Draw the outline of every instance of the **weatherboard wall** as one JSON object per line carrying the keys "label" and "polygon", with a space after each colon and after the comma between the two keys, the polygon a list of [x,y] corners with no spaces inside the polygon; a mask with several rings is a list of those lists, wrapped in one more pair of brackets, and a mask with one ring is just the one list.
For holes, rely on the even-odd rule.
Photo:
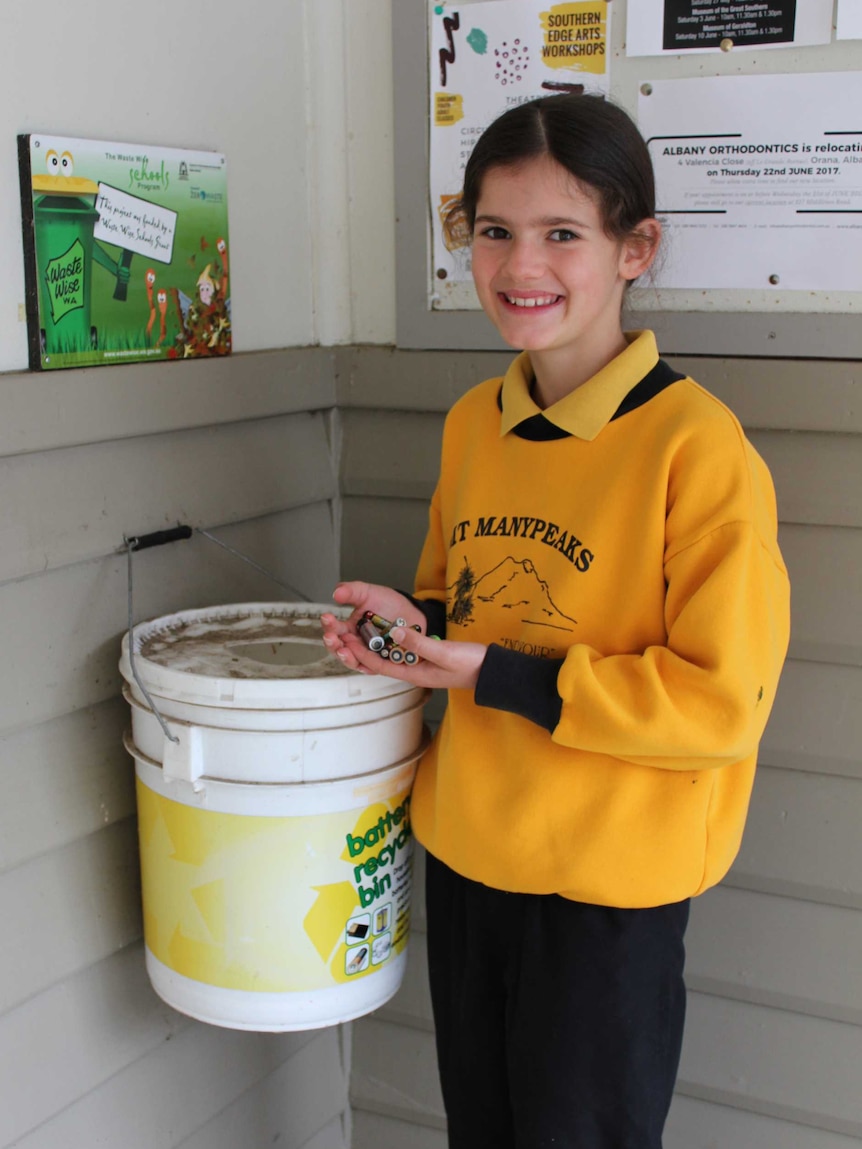
{"label": "weatherboard wall", "polygon": [[203,527],[281,575],[297,592],[293,595],[202,537],[136,555],[134,609],[137,620],[222,602],[328,598],[339,565],[332,352],[310,349],[296,352],[266,352],[189,365],[185,386],[177,384],[177,368],[148,365],[52,375],[9,374],[0,379],[4,408],[16,417],[0,427],[0,650],[0,986],[0,1145],[5,1149],[91,1149],[94,1144],[136,1149],[229,1149],[270,1145],[343,1149],[349,1144],[349,1029],[283,1035],[243,1033],[196,1023],[159,1001],[144,971],[133,764],[121,744],[129,709],[119,696],[119,643],[127,621],[127,570],[122,538],[184,523]]}

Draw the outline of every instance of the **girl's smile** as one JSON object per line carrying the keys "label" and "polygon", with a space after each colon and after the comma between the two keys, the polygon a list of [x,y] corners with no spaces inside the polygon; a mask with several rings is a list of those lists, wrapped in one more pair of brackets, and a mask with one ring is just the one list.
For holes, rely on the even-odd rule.
{"label": "girl's smile", "polygon": [[654,248],[640,241],[615,239],[606,234],[598,199],[550,157],[539,157],[512,166],[492,168],[483,177],[475,218],[472,253],[473,276],[481,304],[508,344],[529,351],[536,377],[538,398],[547,406],[596,373],[625,347],[620,315],[625,285],[649,266]]}
{"label": "girl's smile", "polygon": [[562,301],[563,296],[557,295],[541,295],[537,296],[514,293],[503,293],[503,299],[508,303],[513,306],[521,308],[542,308],[554,305]]}

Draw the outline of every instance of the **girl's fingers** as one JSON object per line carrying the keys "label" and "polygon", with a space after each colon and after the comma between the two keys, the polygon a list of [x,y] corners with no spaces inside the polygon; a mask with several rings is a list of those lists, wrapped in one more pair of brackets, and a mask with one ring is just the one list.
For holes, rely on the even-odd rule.
{"label": "girl's fingers", "polygon": [[350,605],[358,609],[363,606],[369,595],[369,584],[358,581],[338,583],[333,593],[333,600],[342,605]]}
{"label": "girl's fingers", "polygon": [[[404,652],[416,655],[417,661],[402,660],[393,665],[391,655],[389,660],[378,660],[378,672],[413,683],[418,686],[447,689],[473,689],[475,685],[488,648],[481,644],[443,641],[423,635],[409,628],[395,627],[390,633],[392,638]],[[379,668],[381,662],[386,669]],[[368,665],[363,657],[363,663]]]}

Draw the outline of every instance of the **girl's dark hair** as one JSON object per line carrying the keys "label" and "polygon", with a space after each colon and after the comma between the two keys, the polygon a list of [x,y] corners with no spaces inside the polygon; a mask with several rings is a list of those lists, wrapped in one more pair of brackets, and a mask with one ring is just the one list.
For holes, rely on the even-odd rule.
{"label": "girl's dark hair", "polygon": [[625,111],[600,96],[577,94],[547,96],[513,107],[492,122],[478,140],[467,163],[461,196],[449,204],[444,213],[444,233],[451,248],[465,246],[471,241],[482,182],[488,170],[516,165],[532,158],[548,156],[596,194],[606,234],[617,239],[635,236],[638,223],[655,215],[655,189],[653,169],[648,149],[635,124]]}

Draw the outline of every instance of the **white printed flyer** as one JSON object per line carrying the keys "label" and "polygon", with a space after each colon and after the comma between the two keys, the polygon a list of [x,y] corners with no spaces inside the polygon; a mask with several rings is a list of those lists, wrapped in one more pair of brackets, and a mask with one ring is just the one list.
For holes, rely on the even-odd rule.
{"label": "white printed flyer", "polygon": [[756,289],[858,291],[862,289],[862,79],[858,72],[720,77],[654,81],[641,86],[637,121],[650,149],[657,180],[657,213],[665,228],[664,258],[654,280],[657,287],[687,289]]}

